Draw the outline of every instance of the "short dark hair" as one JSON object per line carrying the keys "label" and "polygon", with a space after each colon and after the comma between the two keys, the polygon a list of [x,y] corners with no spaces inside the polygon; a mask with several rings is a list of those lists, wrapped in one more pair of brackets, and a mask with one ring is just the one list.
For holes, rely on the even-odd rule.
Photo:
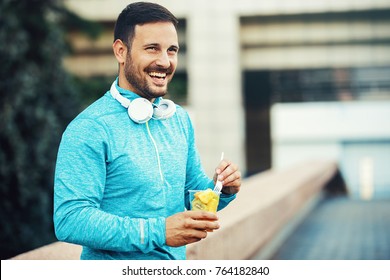
{"label": "short dark hair", "polygon": [[142,25],[147,23],[162,22],[171,22],[177,29],[178,22],[177,18],[166,8],[158,4],[147,2],[137,2],[128,5],[119,15],[115,25],[114,32],[114,41],[118,39],[122,40],[126,45],[131,46],[135,33],[135,25]]}

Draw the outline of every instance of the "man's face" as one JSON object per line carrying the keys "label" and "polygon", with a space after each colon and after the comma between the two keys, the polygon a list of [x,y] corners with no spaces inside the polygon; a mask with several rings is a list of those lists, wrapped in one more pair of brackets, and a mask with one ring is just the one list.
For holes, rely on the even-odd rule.
{"label": "man's face", "polygon": [[135,35],[131,45],[131,49],[127,54],[124,70],[125,76],[129,85],[129,89],[141,96],[150,100],[160,96],[164,96],[167,92],[168,84],[171,80],[174,74],[177,64],[177,54],[179,49],[177,33],[173,24],[169,22],[159,22],[155,23],[151,23],[135,26]]}

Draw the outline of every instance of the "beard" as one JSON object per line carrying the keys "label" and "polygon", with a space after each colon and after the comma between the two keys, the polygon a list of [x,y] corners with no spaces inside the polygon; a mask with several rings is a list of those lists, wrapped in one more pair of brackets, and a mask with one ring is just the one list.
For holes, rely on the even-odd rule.
{"label": "beard", "polygon": [[[128,52],[127,57],[127,62],[124,71],[125,77],[127,81],[134,89],[135,93],[141,96],[150,100],[151,99],[163,96],[167,94],[168,90],[168,85],[170,81],[167,76],[168,81],[167,85],[163,91],[161,87],[159,90],[154,90],[148,82],[146,78],[142,77],[142,74],[138,72],[137,68],[134,64],[130,54]],[[173,74],[173,72],[170,66],[168,69],[159,67],[149,67],[145,69],[144,74],[147,75],[151,72],[161,72],[169,74]]]}

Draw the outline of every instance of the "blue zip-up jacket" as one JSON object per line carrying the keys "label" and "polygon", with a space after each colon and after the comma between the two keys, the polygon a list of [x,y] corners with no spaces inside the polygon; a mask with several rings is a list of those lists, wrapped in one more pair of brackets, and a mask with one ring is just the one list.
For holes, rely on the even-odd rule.
{"label": "blue zip-up jacket", "polygon": [[[56,236],[59,240],[82,245],[83,249],[80,259],[186,259],[185,247],[170,247],[165,244],[165,218],[189,208],[188,190],[213,188],[213,181],[204,173],[194,140],[194,131],[189,117],[183,108],[177,105],[176,113],[168,120],[156,120],[152,119],[145,124],[137,124],[130,119],[126,110],[108,92],[82,112],[69,124],[62,137],[58,153],[55,175],[54,190],[54,223]],[[219,210],[225,207],[236,195],[221,195]],[[122,95],[131,100],[140,96],[116,86]],[[155,102],[160,102],[158,97]]]}

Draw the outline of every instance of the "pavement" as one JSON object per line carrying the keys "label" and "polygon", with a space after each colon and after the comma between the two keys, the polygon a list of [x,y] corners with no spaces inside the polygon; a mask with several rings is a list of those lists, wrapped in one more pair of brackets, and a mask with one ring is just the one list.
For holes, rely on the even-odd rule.
{"label": "pavement", "polygon": [[337,196],[335,197],[328,197],[320,201],[316,206],[287,238],[271,259],[288,260],[390,260],[390,199],[381,199],[367,201],[354,199],[343,196]]}

